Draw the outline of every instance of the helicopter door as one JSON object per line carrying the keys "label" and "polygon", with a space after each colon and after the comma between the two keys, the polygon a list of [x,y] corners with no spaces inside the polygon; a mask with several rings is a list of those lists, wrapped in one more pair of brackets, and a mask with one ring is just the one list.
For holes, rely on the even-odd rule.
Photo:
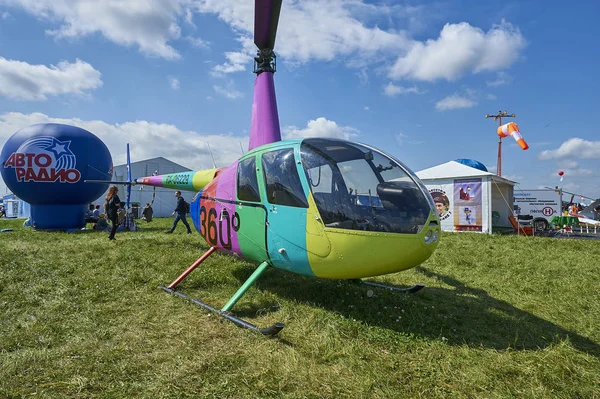
{"label": "helicopter door", "polygon": [[274,266],[305,275],[313,275],[308,260],[308,254],[306,249],[307,231],[306,227],[307,213],[309,206],[299,175],[298,167],[295,161],[294,148],[283,148],[262,154],[263,183],[266,190],[266,198],[265,203],[267,210],[267,237],[269,257]]}

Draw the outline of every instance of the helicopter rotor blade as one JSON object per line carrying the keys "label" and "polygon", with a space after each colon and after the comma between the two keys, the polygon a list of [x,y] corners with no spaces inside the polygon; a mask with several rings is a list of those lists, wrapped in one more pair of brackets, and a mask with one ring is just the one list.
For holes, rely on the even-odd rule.
{"label": "helicopter rotor blade", "polygon": [[282,1],[283,0],[255,0],[255,13],[254,36],[254,42],[260,50],[267,49],[273,50],[275,41]]}

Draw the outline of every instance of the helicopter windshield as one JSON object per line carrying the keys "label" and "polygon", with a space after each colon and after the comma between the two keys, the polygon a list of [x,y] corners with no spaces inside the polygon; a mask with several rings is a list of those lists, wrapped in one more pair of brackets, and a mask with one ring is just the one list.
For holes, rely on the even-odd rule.
{"label": "helicopter windshield", "polygon": [[420,187],[400,164],[382,153],[362,145],[345,141],[315,138],[303,140],[301,147],[301,158],[307,179],[320,214],[325,225],[333,228],[411,234],[416,234],[421,230],[428,218],[431,208],[428,201]]}

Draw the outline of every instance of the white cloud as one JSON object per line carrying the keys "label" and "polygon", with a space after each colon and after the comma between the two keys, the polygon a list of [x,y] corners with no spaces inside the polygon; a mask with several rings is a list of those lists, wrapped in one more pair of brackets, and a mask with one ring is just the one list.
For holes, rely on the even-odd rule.
{"label": "white cloud", "polygon": [[485,97],[489,100],[496,100],[497,98],[497,96],[493,94],[489,94]]}
{"label": "white cloud", "polygon": [[575,161],[571,160],[564,160],[560,162],[559,161],[559,166],[570,169],[575,169],[579,167],[579,163]]}
{"label": "white cloud", "polygon": [[407,135],[401,132],[396,135],[396,140],[398,144],[398,145],[402,146],[404,144],[404,140],[408,137]]}
{"label": "white cloud", "polygon": [[486,81],[487,86],[494,87],[500,86],[503,85],[508,84],[512,79],[506,72],[502,71],[501,71],[497,73],[497,78],[494,80],[490,81]]}
{"label": "white cloud", "polygon": [[207,48],[210,46],[210,42],[196,37],[186,36],[185,39],[189,41],[193,46],[200,48]]}
{"label": "white cloud", "polygon": [[356,75],[358,78],[361,85],[367,85],[369,82],[369,77],[366,69],[363,68],[356,73]]}
{"label": "white cloud", "polygon": [[[383,30],[376,25],[377,21],[398,19],[407,20],[405,26],[420,25],[414,18],[427,19],[427,8],[399,5],[367,4],[360,0],[296,0],[283,3],[277,35],[276,53],[281,55],[285,64],[293,66],[311,61],[329,61],[340,58],[349,66],[361,69],[360,82],[369,82],[365,70],[373,68],[373,59],[383,64],[400,55],[389,74],[394,79],[407,77],[432,81],[439,78],[454,79],[468,71],[499,70],[512,65],[526,43],[518,29],[504,21],[487,32],[466,23],[448,24],[443,28],[438,39],[424,42],[412,40],[406,30]],[[197,47],[207,47],[209,43],[203,39],[182,35],[181,23],[195,29],[194,12],[215,14],[234,30],[242,48],[225,53],[226,62],[214,67],[213,71],[218,74],[226,74],[245,70],[251,66],[256,50],[252,40],[254,27],[254,2],[234,0],[143,0],[100,1],[86,0],[0,0],[0,4],[20,8],[54,26],[46,32],[58,38],[77,38],[99,33],[112,42],[125,46],[135,46],[145,54],[171,59],[182,57],[170,43],[180,39],[188,40]]]}
{"label": "white cloud", "polygon": [[184,16],[191,0],[123,0],[119,1],[65,0],[0,0],[0,4],[21,8],[40,19],[59,25],[56,29],[48,30],[47,33],[58,38],[68,38],[81,37],[99,33],[109,40],[117,44],[127,46],[137,46],[143,53],[170,59],[180,58],[179,53],[167,43],[180,38],[181,30],[177,22],[178,16]]}
{"label": "white cloud", "polygon": [[394,79],[407,78],[428,81],[443,79],[453,81],[469,72],[476,73],[483,71],[492,71],[507,68],[515,62],[526,43],[518,28],[503,20],[500,25],[495,25],[486,33],[480,29],[465,22],[457,24],[446,24],[443,28],[438,39],[424,42],[415,42],[407,53],[399,58],[390,70],[389,76]]}
{"label": "white cloud", "polygon": [[559,159],[571,157],[581,159],[600,159],[600,141],[589,141],[579,138],[571,138],[563,143],[557,150],[547,150],[543,151],[538,155],[538,159],[543,160]]}
{"label": "white cloud", "polygon": [[248,66],[253,58],[249,52],[226,52],[225,55],[228,61],[224,64],[216,65],[213,69],[213,75],[219,76],[225,74],[237,72],[244,71],[247,65]]}
{"label": "white cloud", "polygon": [[370,107],[368,106],[364,106],[364,110],[367,111],[371,110],[370,109]]}
{"label": "white cloud", "polygon": [[435,106],[438,111],[443,111],[464,108],[470,108],[476,105],[478,103],[473,100],[463,96],[456,94],[454,94],[443,99],[437,102]]}
{"label": "white cloud", "polygon": [[177,78],[170,76],[168,76],[168,80],[171,88],[175,90],[176,90],[180,88],[180,82]]}
{"label": "white cloud", "polygon": [[407,135],[401,132],[396,135],[396,140],[399,146],[403,146],[406,141],[407,144],[414,145],[419,145],[425,143],[425,141],[421,140],[407,140],[410,136]]}
{"label": "white cloud", "polygon": [[89,64],[78,59],[73,63],[66,61],[59,62],[56,66],[32,65],[22,61],[10,60],[0,57],[0,95],[19,100],[46,100],[48,96],[67,94],[83,95],[88,91],[102,86],[101,74]]}
{"label": "white cloud", "polygon": [[11,14],[5,11],[1,12],[0,13],[0,19],[7,19],[12,16],[11,15]]}
{"label": "white cloud", "polygon": [[206,143],[209,142],[218,167],[227,166],[241,156],[241,151],[237,142],[241,141],[246,148],[248,141],[248,136],[235,136],[231,134],[205,133],[181,130],[175,125],[163,124],[142,120],[121,123],[111,124],[98,120],[90,120],[53,118],[41,113],[24,114],[13,112],[0,115],[0,142],[4,142],[17,131],[35,123],[56,123],[72,125],[88,130],[102,140],[110,150],[115,165],[126,163],[125,143],[131,143],[131,151],[132,161],[138,161],[161,156],[192,169],[207,169],[212,167],[212,162]]}
{"label": "white cloud", "polygon": [[348,126],[340,126],[335,122],[320,116],[318,119],[308,121],[306,128],[300,129],[295,126],[289,126],[283,129],[283,133],[284,139],[292,139],[314,137],[323,137],[345,139],[347,140],[354,136],[358,136],[358,130]]}
{"label": "white cloud", "polygon": [[416,86],[410,87],[405,87],[398,85],[396,85],[391,82],[390,82],[385,86],[384,87],[384,94],[390,97],[392,97],[401,94],[413,93],[418,94],[422,94],[422,92],[420,92]]}
{"label": "white cloud", "polygon": [[188,9],[185,10],[185,17],[184,15],[185,22],[194,28],[196,28],[196,26],[193,21],[193,15],[192,10],[188,8]]}
{"label": "white cloud", "polygon": [[235,99],[243,97],[243,93],[235,88],[234,85],[233,81],[228,81],[225,86],[215,85],[213,85],[214,90],[219,94],[227,98],[231,99]]}

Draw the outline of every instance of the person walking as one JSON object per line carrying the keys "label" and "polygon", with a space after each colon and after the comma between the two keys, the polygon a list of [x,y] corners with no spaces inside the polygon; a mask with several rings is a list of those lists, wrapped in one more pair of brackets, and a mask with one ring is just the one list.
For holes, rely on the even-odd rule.
{"label": "person walking", "polygon": [[109,236],[109,240],[115,240],[115,234],[119,225],[118,220],[118,209],[120,204],[120,200],[117,194],[118,190],[118,186],[111,186],[105,198],[106,199],[105,208],[105,212],[108,218],[112,224],[112,228]]}
{"label": "person walking", "polygon": [[175,191],[175,196],[177,199],[177,205],[175,209],[172,214],[175,218],[171,229],[165,232],[167,234],[173,233],[180,219],[187,228],[187,234],[191,234],[192,232],[186,218],[187,209],[186,204],[184,199],[181,195],[181,191]]}

